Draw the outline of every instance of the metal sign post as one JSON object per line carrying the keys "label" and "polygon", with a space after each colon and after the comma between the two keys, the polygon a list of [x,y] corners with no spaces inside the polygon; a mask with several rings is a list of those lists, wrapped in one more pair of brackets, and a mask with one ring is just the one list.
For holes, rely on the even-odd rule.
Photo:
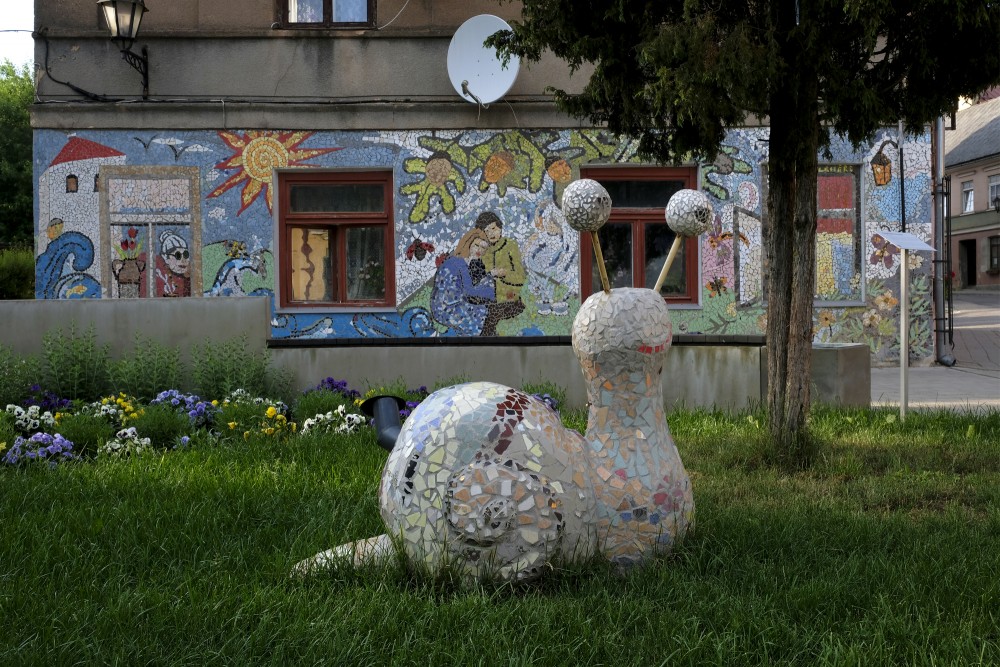
{"label": "metal sign post", "polygon": [[882,237],[901,250],[900,284],[900,420],[905,421],[908,404],[908,373],[909,339],[908,335],[909,325],[909,307],[908,286],[909,280],[908,251],[926,250],[934,252],[934,248],[911,233],[899,232],[878,232]]}

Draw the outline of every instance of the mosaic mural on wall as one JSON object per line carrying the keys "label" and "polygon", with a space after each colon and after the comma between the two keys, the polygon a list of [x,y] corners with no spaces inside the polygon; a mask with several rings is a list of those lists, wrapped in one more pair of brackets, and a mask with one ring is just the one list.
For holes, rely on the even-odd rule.
{"label": "mosaic mural on wall", "polygon": [[[274,337],[567,336],[580,303],[580,237],[566,222],[560,207],[562,190],[589,164],[635,162],[634,147],[599,131],[570,130],[325,132],[237,131],[85,131],[73,134],[41,129],[35,133],[36,223],[36,295],[40,298],[90,298],[273,295],[277,282],[273,169],[387,169],[393,172],[396,307],[356,311],[273,310],[272,329]],[[887,130],[861,151],[834,137],[820,176],[815,341],[868,343],[875,363],[898,360],[899,254],[877,232],[901,230],[900,182],[905,180],[906,230],[930,240],[931,195],[929,134],[906,138],[901,169],[896,132]],[[717,213],[713,227],[700,238],[699,305],[672,309],[677,333],[756,334],[764,329],[762,239],[765,232],[767,128],[731,130],[715,163],[700,166],[700,183]],[[911,255],[911,359],[926,360],[932,355],[930,256]]]}

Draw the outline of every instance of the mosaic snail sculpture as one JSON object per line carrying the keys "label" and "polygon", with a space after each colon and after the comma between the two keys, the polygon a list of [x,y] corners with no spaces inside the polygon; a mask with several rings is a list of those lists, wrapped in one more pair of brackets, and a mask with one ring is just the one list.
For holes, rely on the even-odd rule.
{"label": "mosaic snail sculpture", "polygon": [[[348,558],[360,565],[403,550],[408,559],[435,572],[450,566],[465,578],[522,581],[537,577],[551,563],[583,560],[599,554],[622,566],[639,564],[669,549],[692,524],[694,508],[691,484],[666,423],[660,373],[672,338],[668,309],[657,290],[628,288],[610,289],[603,275],[604,290],[585,300],[572,326],[572,344],[586,381],[589,405],[586,435],[564,428],[557,414],[543,402],[516,389],[489,382],[474,382],[440,389],[424,400],[400,428],[380,480],[379,502],[388,534],[344,545],[299,563],[296,571],[304,574]],[[582,180],[567,186],[562,205],[568,221],[577,230],[596,233],[610,213],[610,196],[596,181]],[[712,222],[711,208],[703,194],[688,189],[674,196],[666,217],[677,234],[701,234]],[[381,406],[399,416],[394,400]]]}

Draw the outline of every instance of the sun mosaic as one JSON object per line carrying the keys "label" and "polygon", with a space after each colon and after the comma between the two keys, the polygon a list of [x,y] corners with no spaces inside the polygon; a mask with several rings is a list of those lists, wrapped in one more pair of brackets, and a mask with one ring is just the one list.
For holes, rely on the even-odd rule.
{"label": "sun mosaic", "polygon": [[280,132],[253,130],[241,134],[224,131],[217,132],[224,143],[236,151],[231,157],[215,165],[215,169],[238,170],[206,196],[217,197],[244,182],[241,194],[241,206],[236,215],[243,213],[264,191],[268,210],[272,211],[273,197],[271,186],[273,170],[293,166],[309,166],[302,163],[314,157],[341,150],[337,147],[304,149],[299,146],[312,136],[312,132]]}

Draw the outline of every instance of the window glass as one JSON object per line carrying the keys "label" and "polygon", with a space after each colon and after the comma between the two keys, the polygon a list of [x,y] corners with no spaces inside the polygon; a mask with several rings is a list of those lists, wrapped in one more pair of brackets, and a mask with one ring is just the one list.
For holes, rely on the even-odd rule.
{"label": "window glass", "polygon": [[347,281],[348,299],[362,301],[372,300],[381,302],[385,297],[384,227],[351,227],[346,230],[347,235],[346,242]]}
{"label": "window glass", "polygon": [[290,300],[297,302],[326,302],[331,300],[335,277],[332,271],[331,235],[329,230],[304,227],[291,227],[289,231],[289,244],[287,256],[290,263]]}
{"label": "window glass", "polygon": [[323,0],[288,0],[288,20],[292,23],[323,23]]}
{"label": "window glass", "polygon": [[997,199],[1000,198],[1000,175],[991,175],[989,178],[989,206],[996,206]]}
{"label": "window glass", "polygon": [[599,179],[610,195],[614,208],[657,208],[664,209],[671,196],[684,187],[684,180],[615,180]]}
{"label": "window glass", "polygon": [[357,212],[368,212],[379,213],[384,211],[384,185],[380,183],[361,183],[357,184],[341,183],[312,183],[308,184],[295,184],[290,187],[290,210],[294,213],[323,212],[330,213]]}
{"label": "window glass", "polygon": [[[645,224],[644,228],[645,256],[646,261],[645,272],[645,287],[654,287],[666,260],[675,235],[668,225],[662,224]],[[677,253],[661,289],[661,294],[665,296],[685,295],[688,289],[685,251],[686,239],[682,239],[682,244]]]}
{"label": "window glass", "polygon": [[[632,247],[632,233],[630,224],[607,223],[601,228],[598,233],[608,278],[612,288],[633,286]],[[592,290],[597,291],[601,289],[601,279],[596,259],[592,264],[591,280]]]}
{"label": "window glass", "polygon": [[287,23],[295,26],[345,28],[369,27],[373,25],[373,11],[374,4],[369,0],[286,0],[287,14]]}
{"label": "window glass", "polygon": [[970,213],[974,211],[974,198],[973,181],[966,181],[962,183],[962,200],[963,204],[962,209],[962,213]]}
{"label": "window glass", "polygon": [[334,22],[342,23],[353,22],[368,22],[367,10],[368,8],[367,0],[333,0],[333,18]]}

